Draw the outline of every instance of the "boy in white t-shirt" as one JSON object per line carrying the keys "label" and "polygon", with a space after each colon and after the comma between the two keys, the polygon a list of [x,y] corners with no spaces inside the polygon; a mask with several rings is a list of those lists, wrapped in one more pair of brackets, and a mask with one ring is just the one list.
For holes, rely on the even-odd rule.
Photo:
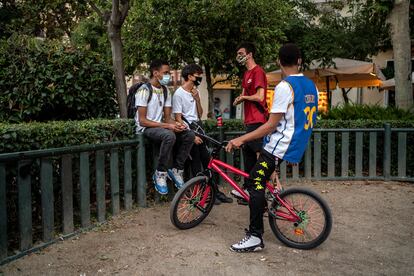
{"label": "boy in white t-shirt", "polygon": [[[196,87],[200,85],[202,78],[203,70],[198,64],[189,64],[184,67],[181,73],[184,80],[183,85],[176,90],[173,96],[173,113],[177,122],[185,124],[189,126],[195,124],[199,125],[203,110],[201,105],[199,92]],[[193,175],[196,175],[206,169],[210,159],[210,155],[205,144],[201,138],[197,136],[195,136],[194,144],[190,153],[192,159],[191,166]],[[233,202],[232,198],[228,197],[222,192],[217,190],[216,197],[216,204],[220,204],[222,202],[229,203]]]}
{"label": "boy in white t-shirt", "polygon": [[[166,86],[170,80],[170,68],[167,62],[159,60],[153,60],[150,65],[150,82],[141,86],[136,93],[135,98],[135,105],[137,108],[137,113],[135,117],[137,132],[143,132],[145,136],[149,139],[160,143],[160,152],[158,158],[158,166],[153,176],[153,180],[156,190],[161,194],[168,194],[168,189],[166,181],[168,175],[174,182],[176,187],[179,188],[184,184],[183,177],[184,164],[192,147],[195,137],[194,132],[187,130],[185,125],[175,121],[171,118],[171,94]],[[176,139],[179,144],[172,169],[168,169],[168,162],[173,151],[174,144],[176,144]]]}

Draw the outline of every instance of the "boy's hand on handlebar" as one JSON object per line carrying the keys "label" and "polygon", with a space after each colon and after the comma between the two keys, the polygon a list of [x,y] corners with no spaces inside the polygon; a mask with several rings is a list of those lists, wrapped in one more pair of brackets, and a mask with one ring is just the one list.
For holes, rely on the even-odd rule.
{"label": "boy's hand on handlebar", "polygon": [[195,137],[194,143],[197,145],[199,145],[203,143],[203,141],[200,137],[196,136]]}
{"label": "boy's hand on handlebar", "polygon": [[244,143],[240,138],[241,137],[230,140],[225,148],[225,149],[227,152],[231,152],[233,148],[236,148],[237,149],[241,147]]}

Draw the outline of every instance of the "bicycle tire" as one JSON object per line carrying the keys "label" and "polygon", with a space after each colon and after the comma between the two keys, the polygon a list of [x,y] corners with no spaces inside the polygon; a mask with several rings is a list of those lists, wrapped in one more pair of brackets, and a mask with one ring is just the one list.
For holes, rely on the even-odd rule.
{"label": "bicycle tire", "polygon": [[[195,206],[200,201],[201,197],[197,199],[196,197],[188,199],[183,199],[189,194],[191,195],[197,184],[200,189],[201,187],[204,194],[205,189],[208,185],[208,177],[204,176],[198,176],[191,179],[185,183],[181,189],[177,191],[170,206],[170,219],[173,225],[182,230],[193,228],[199,224],[207,217],[211,210],[213,206],[215,201],[216,193],[215,189],[211,187],[206,203],[207,205],[204,209],[204,211],[202,211]],[[187,211],[190,212],[195,211],[199,211],[200,215],[196,217],[192,220],[185,222],[180,219],[179,209],[180,203],[184,204],[184,203],[188,204],[187,208],[182,207],[183,211]],[[185,202],[186,201],[194,201],[192,202]]]}
{"label": "bicycle tire", "polygon": [[[275,200],[272,203],[272,207],[269,211],[269,223],[273,233],[281,242],[289,247],[307,250],[315,248],[324,242],[328,237],[332,228],[332,215],[329,207],[325,200],[316,193],[308,189],[302,188],[292,188],[284,191],[280,194],[280,198],[291,205],[297,214],[306,218],[298,225],[281,218],[277,218],[276,215],[270,213],[272,209],[275,210],[287,210]],[[300,241],[300,237],[304,237],[310,233],[310,229],[303,229],[303,227],[307,227],[310,223],[317,226],[317,214],[310,215],[311,206],[308,213],[304,210],[308,201],[304,202],[300,201],[298,202],[294,202],[293,197],[299,195],[304,196],[307,200],[311,199],[317,208],[318,206],[323,217],[323,221],[324,225],[317,236],[307,241]],[[281,228],[282,225],[286,225],[287,231]],[[297,236],[298,240],[291,238]],[[302,207],[298,204],[303,203]],[[311,212],[315,213],[316,211]]]}

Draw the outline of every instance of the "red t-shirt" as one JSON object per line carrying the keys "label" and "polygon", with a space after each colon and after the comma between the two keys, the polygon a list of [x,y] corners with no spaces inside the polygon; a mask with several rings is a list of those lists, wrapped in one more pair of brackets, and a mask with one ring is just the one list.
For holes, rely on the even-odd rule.
{"label": "red t-shirt", "polygon": [[[266,93],[267,85],[267,80],[265,72],[259,65],[257,65],[250,70],[246,71],[243,76],[242,86],[245,91],[245,95],[253,95],[257,93],[257,88],[263,88]],[[244,103],[244,124],[266,123],[267,119],[266,95],[265,96],[261,103],[257,102],[255,103],[251,101],[245,100]],[[263,105],[263,110],[258,110],[257,104]],[[262,113],[264,109],[266,112]]]}

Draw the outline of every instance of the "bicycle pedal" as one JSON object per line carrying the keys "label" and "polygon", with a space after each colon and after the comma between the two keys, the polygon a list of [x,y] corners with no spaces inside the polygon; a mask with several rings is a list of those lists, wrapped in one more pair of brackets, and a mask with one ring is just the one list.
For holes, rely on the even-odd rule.
{"label": "bicycle pedal", "polygon": [[248,202],[247,201],[243,199],[237,198],[237,203],[240,205],[248,205]]}

